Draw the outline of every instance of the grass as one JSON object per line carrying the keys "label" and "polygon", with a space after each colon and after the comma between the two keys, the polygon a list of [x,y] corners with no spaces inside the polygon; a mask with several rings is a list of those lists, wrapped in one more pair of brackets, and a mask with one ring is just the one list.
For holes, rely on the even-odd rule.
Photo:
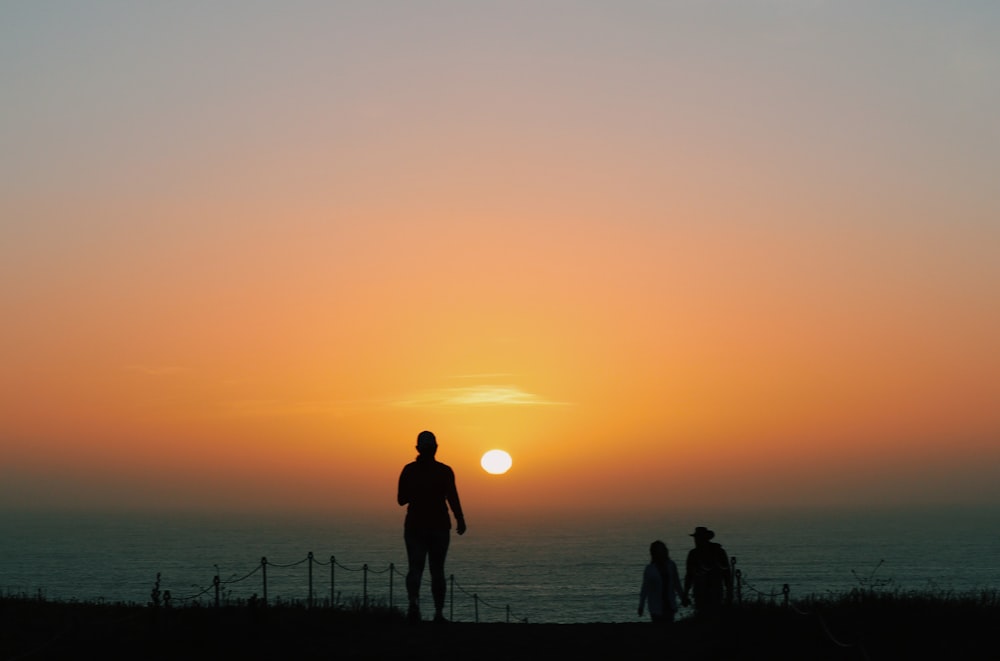
{"label": "grass", "polygon": [[645,622],[613,624],[465,623],[406,625],[403,613],[396,608],[350,600],[343,604],[308,607],[299,602],[279,602],[265,607],[257,602],[238,602],[216,607],[193,604],[169,608],[149,604],[51,601],[40,595],[0,595],[0,660],[93,657],[106,659],[229,658],[449,659],[524,659],[572,656],[607,658],[740,659],[901,659],[941,656],[968,659],[1000,659],[1000,646],[993,631],[1000,622],[1000,598],[996,590],[971,594],[906,592],[859,588],[846,594],[807,598],[784,604],[765,598],[730,606],[718,620],[687,617],[665,630]]}

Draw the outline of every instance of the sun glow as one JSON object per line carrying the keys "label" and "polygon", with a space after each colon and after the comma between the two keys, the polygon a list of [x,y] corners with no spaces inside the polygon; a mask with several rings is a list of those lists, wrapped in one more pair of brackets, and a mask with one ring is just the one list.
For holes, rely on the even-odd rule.
{"label": "sun glow", "polygon": [[487,452],[481,457],[481,464],[484,470],[491,474],[504,474],[512,467],[512,458],[510,454],[503,450],[495,449]]}

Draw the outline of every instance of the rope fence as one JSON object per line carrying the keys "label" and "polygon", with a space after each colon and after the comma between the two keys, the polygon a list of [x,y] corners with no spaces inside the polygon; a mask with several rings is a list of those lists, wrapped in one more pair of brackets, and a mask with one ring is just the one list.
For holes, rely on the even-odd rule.
{"label": "rope fence", "polygon": [[[387,575],[389,609],[395,605],[394,577],[399,576],[405,582],[405,573],[399,571],[393,562],[377,570],[366,563],[358,567],[351,567],[340,563],[333,554],[326,560],[317,559],[312,551],[303,558],[291,563],[278,563],[262,557],[259,564],[243,575],[225,580],[221,579],[218,567],[210,585],[200,588],[192,594],[182,597],[173,597],[170,590],[160,591],[161,576],[158,572],[151,596],[153,605],[195,602],[212,593],[214,603],[217,607],[224,601],[223,593],[227,586],[238,584],[260,573],[260,599],[255,592],[249,599],[266,607],[270,602],[268,575],[269,568],[292,569],[307,563],[307,592],[304,605],[312,608],[317,602],[316,572],[313,567],[329,567],[329,596],[324,599],[324,604],[335,605],[340,602],[337,591],[337,570],[361,573],[360,606],[366,610],[370,605],[369,575]],[[751,593],[760,599],[776,600],[780,597],[784,606],[793,608],[790,597],[790,587],[786,582],[779,591],[765,591],[758,588],[746,579],[741,569],[736,569],[737,557],[731,557],[730,561],[733,578],[734,601],[742,605],[746,593]],[[505,611],[505,622],[514,620],[526,622],[525,618],[512,618],[509,605],[500,606],[489,602],[457,582],[453,574],[449,576],[450,589],[449,607],[453,618],[455,594],[460,593],[472,599],[473,620],[479,622],[479,606]]]}
{"label": "rope fence", "polygon": [[[815,609],[806,609],[800,604],[794,603],[790,597],[791,591],[788,583],[784,583],[780,591],[761,591],[749,583],[743,575],[742,571],[736,568],[737,557],[731,557],[730,562],[734,585],[734,599],[738,605],[743,603],[743,593],[745,589],[755,594],[759,598],[773,601],[781,597],[783,607],[790,612],[803,617],[812,617],[817,620],[825,638],[835,646],[844,649],[854,649],[862,659],[867,661],[869,657],[864,647],[860,642],[846,643],[833,633],[822,613]],[[870,576],[867,582],[861,581],[868,589],[882,588],[882,583],[875,583]],[[875,571],[882,563],[881,560]]]}
{"label": "rope fence", "polygon": [[[360,600],[355,606],[367,611],[374,603],[370,585],[370,577],[385,576],[386,586],[376,593],[386,598],[387,608],[392,609],[395,604],[395,577],[400,577],[405,586],[405,575],[392,563],[380,568],[374,568],[366,563],[358,567],[350,567],[339,562],[334,554],[327,560],[320,560],[310,551],[303,559],[288,563],[276,563],[264,556],[256,566],[245,574],[222,580],[218,565],[209,585],[203,587],[195,585],[191,594],[180,597],[174,596],[170,590],[161,590],[162,574],[157,573],[155,582],[150,594],[151,606],[168,608],[178,604],[201,604],[207,599],[214,606],[230,605],[233,601],[230,587],[244,582],[259,574],[259,592],[253,592],[249,597],[235,601],[266,607],[273,602],[272,590],[273,584],[269,582],[269,569],[293,569],[306,564],[306,595],[304,600],[290,599],[291,603],[303,603],[308,609],[321,605],[328,607],[343,605],[342,594],[338,592],[338,571],[354,573],[360,573]],[[509,605],[500,606],[486,601],[475,592],[471,592],[457,582],[453,573],[449,578],[450,587],[449,596],[450,619],[455,620],[455,598],[457,592],[471,598],[473,622],[480,623],[480,606],[503,611],[505,622],[527,622],[527,618],[514,618]],[[324,566],[329,568],[329,579],[328,596],[320,597],[317,575]]]}

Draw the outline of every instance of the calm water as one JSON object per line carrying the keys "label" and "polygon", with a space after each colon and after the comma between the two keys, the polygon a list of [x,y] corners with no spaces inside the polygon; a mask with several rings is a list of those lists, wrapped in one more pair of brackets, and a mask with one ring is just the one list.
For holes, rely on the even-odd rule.
{"label": "calm water", "polygon": [[[452,616],[458,621],[476,620],[476,602],[480,622],[510,619],[559,623],[635,621],[640,577],[652,539],[664,539],[681,569],[694,525],[709,525],[736,562],[745,582],[744,595],[778,594],[787,582],[792,599],[812,594],[842,593],[871,581],[892,590],[966,593],[1000,589],[1000,510],[980,508],[875,512],[715,515],[706,520],[667,515],[654,520],[514,523],[501,520],[470,520],[470,532],[462,538],[453,534],[447,569],[456,578]],[[162,576],[161,590],[170,590],[175,602],[214,599],[213,576],[221,576],[223,598],[241,599],[264,593],[260,558],[267,556],[268,599],[306,600],[311,563],[314,598],[348,601],[362,597],[367,577],[367,597],[375,603],[405,603],[401,520],[354,522],[327,519],[262,516],[209,517],[154,515],[35,515],[0,513],[0,591],[68,599],[147,602],[158,571]],[[424,602],[430,600],[425,577]]]}

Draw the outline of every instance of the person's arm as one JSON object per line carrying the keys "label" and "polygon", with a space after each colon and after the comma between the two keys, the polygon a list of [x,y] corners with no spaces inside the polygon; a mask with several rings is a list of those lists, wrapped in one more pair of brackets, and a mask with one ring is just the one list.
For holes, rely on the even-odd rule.
{"label": "person's arm", "polygon": [[727,603],[731,603],[733,596],[733,578],[732,569],[728,555],[720,545],[720,560],[723,564],[723,575],[725,587],[725,596]]}
{"label": "person's arm", "polygon": [[685,575],[683,583],[682,600],[682,604],[686,606],[690,605],[690,600],[689,596],[694,574],[692,565],[693,563],[692,552],[689,552],[686,559],[685,568]]}
{"label": "person's arm", "polygon": [[454,472],[449,468],[449,484],[446,499],[450,508],[456,519],[456,532],[460,535],[464,535],[467,528],[457,489]]}
{"label": "person's arm", "polygon": [[682,592],[682,589],[679,577],[679,573],[676,564],[671,560],[669,573],[670,575],[669,579],[671,583],[671,588],[675,595],[677,595],[682,603],[684,603],[685,598]]}
{"label": "person's arm", "polygon": [[685,568],[685,575],[683,583],[683,591],[685,598],[689,593],[693,581],[692,560],[691,554],[689,553],[686,559]]}
{"label": "person's arm", "polygon": [[648,594],[648,567],[643,571],[643,576],[640,591],[638,610],[638,616],[642,616],[644,612],[644,607]]}
{"label": "person's arm", "polygon": [[404,467],[399,478],[397,494],[397,501],[400,506],[408,504],[411,498],[410,494],[409,481],[406,468]]}

